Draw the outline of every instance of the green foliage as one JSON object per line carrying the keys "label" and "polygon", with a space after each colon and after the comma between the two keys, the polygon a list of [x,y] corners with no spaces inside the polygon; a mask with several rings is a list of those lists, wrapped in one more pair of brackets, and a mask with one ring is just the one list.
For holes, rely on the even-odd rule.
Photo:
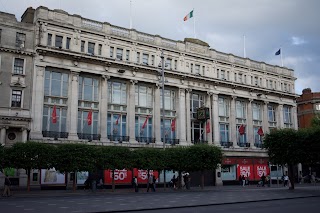
{"label": "green foliage", "polygon": [[165,162],[165,168],[168,170],[182,171],[186,171],[188,169],[187,152],[188,148],[184,147],[172,147],[174,148],[166,149],[165,152],[165,158],[164,156]]}
{"label": "green foliage", "polygon": [[133,167],[141,169],[151,170],[160,170],[164,168],[165,167],[164,152],[162,149],[146,148],[140,148],[142,149],[137,149],[133,151]]}
{"label": "green foliage", "polygon": [[203,144],[199,144],[199,145],[190,146],[187,150],[187,157],[188,167],[187,171],[196,171],[213,170],[217,168],[217,165],[221,163],[222,159],[222,153],[221,149],[215,146],[212,146]]}
{"label": "green foliage", "polygon": [[7,150],[7,156],[9,161],[9,165],[12,167],[16,168],[20,168],[28,170],[33,169],[41,169],[51,168],[54,161],[54,159],[55,147],[51,145],[43,143],[33,142],[28,142],[24,143],[15,143],[12,147]]}
{"label": "green foliage", "polygon": [[311,126],[315,128],[320,127],[320,113],[318,113],[312,118],[311,122]]}
{"label": "green foliage", "polygon": [[94,150],[95,150],[93,146],[89,145],[81,144],[62,144],[57,147],[55,157],[55,163],[54,167],[61,172],[69,172],[88,171],[92,171],[95,169]]}
{"label": "green foliage", "polygon": [[96,166],[100,169],[112,169],[110,170],[127,168],[128,169],[132,168],[133,162],[133,155],[131,151],[127,147],[107,146],[100,146],[102,147],[97,147],[95,148],[95,152]]}

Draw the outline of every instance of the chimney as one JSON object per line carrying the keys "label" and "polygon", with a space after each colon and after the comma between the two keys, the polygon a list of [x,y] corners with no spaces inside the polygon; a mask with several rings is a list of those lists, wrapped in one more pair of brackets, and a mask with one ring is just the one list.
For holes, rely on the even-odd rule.
{"label": "chimney", "polygon": [[311,94],[312,90],[311,92],[311,88],[307,88],[303,89],[302,93],[305,94]]}
{"label": "chimney", "polygon": [[21,22],[33,24],[35,9],[34,9],[31,7],[27,8],[27,9],[21,17]]}

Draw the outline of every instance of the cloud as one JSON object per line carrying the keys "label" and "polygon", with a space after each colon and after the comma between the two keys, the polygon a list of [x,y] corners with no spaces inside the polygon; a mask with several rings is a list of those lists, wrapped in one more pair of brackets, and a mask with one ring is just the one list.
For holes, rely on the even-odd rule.
{"label": "cloud", "polygon": [[307,43],[303,38],[299,38],[299,37],[292,36],[291,39],[292,46],[293,45],[301,45]]}

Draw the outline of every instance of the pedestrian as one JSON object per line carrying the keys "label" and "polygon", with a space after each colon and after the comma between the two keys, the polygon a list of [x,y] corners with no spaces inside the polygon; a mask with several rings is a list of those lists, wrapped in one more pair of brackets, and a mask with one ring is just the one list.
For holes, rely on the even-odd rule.
{"label": "pedestrian", "polygon": [[288,175],[284,175],[284,187],[287,187],[288,186],[288,182],[289,178]]}
{"label": "pedestrian", "polygon": [[148,193],[149,191],[150,187],[152,191],[153,189],[153,175],[150,175],[149,173],[148,177],[147,190]]}
{"label": "pedestrian", "polygon": [[262,185],[263,188],[265,185],[266,177],[264,173],[263,173],[261,177]]}
{"label": "pedestrian", "polygon": [[138,193],[138,183],[136,175],[133,179],[133,185],[136,193],[137,191]]}
{"label": "pedestrian", "polygon": [[246,178],[246,185],[250,186],[249,185],[249,182],[250,180],[248,175]]}
{"label": "pedestrian", "polygon": [[10,187],[11,183],[10,178],[9,180],[8,175],[6,175],[4,184],[4,188],[3,195],[1,196],[6,197],[4,196],[10,197],[11,195]]}
{"label": "pedestrian", "polygon": [[238,178],[239,182],[240,187],[242,184],[242,176],[240,174]]}
{"label": "pedestrian", "polygon": [[188,178],[187,174],[189,173],[185,173],[183,176],[183,179],[184,183],[183,187],[184,187],[188,188],[186,187],[187,185]]}
{"label": "pedestrian", "polygon": [[175,189],[176,189],[176,179],[175,175],[174,175],[171,180],[170,183],[172,188]]}
{"label": "pedestrian", "polygon": [[312,185],[316,185],[316,179],[314,174],[312,174],[311,177],[311,181]]}
{"label": "pedestrian", "polygon": [[245,177],[246,176],[242,175],[242,186],[245,187]]}
{"label": "pedestrian", "polygon": [[188,172],[188,174],[187,177],[188,175],[187,182],[187,189],[190,190],[191,178],[189,174]]}
{"label": "pedestrian", "polygon": [[155,175],[153,175],[153,190],[155,193],[156,189],[156,181],[157,179]]}

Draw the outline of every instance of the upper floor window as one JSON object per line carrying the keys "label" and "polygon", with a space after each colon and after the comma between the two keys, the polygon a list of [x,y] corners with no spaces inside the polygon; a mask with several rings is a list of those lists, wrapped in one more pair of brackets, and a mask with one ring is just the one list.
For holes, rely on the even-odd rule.
{"label": "upper floor window", "polygon": [[24,59],[16,58],[14,60],[14,68],[13,73],[16,74],[20,74],[20,75],[24,74]]}
{"label": "upper floor window", "polygon": [[52,34],[48,33],[47,44],[47,46],[52,46]]}
{"label": "upper floor window", "polygon": [[171,58],[167,58],[165,64],[166,69],[172,69],[172,59]]}
{"label": "upper floor window", "polygon": [[18,33],[17,31],[16,36],[16,47],[22,48],[26,47],[25,46],[26,35],[23,33]]}
{"label": "upper floor window", "polygon": [[291,108],[288,106],[284,106],[283,109],[283,114],[284,124],[291,124],[292,122],[291,112]]}
{"label": "upper floor window", "polygon": [[45,96],[68,97],[68,74],[65,73],[57,72],[47,70],[45,71],[45,75],[44,92]]}
{"label": "upper floor window", "polygon": [[220,70],[220,79],[225,80],[226,80],[225,70],[224,72],[224,70]]}
{"label": "upper floor window", "polygon": [[262,120],[261,117],[261,105],[256,103],[252,103],[252,107],[253,113],[252,111],[253,115],[253,120]]}
{"label": "upper floor window", "polygon": [[110,47],[110,58],[113,58],[114,54],[114,47]]}
{"label": "upper floor window", "polygon": [[135,105],[138,106],[143,107],[147,107],[152,108],[153,106],[153,91],[151,87],[149,87],[141,85],[136,85],[135,88]]}
{"label": "upper floor window", "polygon": [[61,36],[56,35],[55,40],[55,47],[60,48],[62,48],[62,43],[63,37]]}
{"label": "upper floor window", "polygon": [[130,50],[126,50],[126,60],[129,61],[130,59]]}
{"label": "upper floor window", "polygon": [[200,74],[200,65],[195,65],[195,72],[193,73],[197,74]]}
{"label": "upper floor window", "polygon": [[22,91],[20,90],[12,90],[11,103],[11,107],[21,107],[22,95]]}
{"label": "upper floor window", "polygon": [[193,64],[191,62],[190,67],[190,73],[193,73]]}
{"label": "upper floor window", "polygon": [[119,48],[117,48],[116,58],[120,60],[124,59],[123,58],[123,49]]}
{"label": "upper floor window", "polygon": [[66,44],[66,49],[70,49],[70,44],[71,38],[67,37]]}
{"label": "upper floor window", "polygon": [[81,41],[81,52],[84,52],[85,50],[85,41]]}
{"label": "upper floor window", "polygon": [[139,65],[140,62],[140,52],[137,52],[137,56],[136,61]]}
{"label": "upper floor window", "polygon": [[228,117],[229,115],[229,100],[227,98],[219,97],[218,101],[219,103],[218,102],[219,106],[219,116]]}
{"label": "upper floor window", "polygon": [[155,64],[155,56],[153,54],[151,57],[151,65],[154,66]]}
{"label": "upper floor window", "polygon": [[[170,90],[166,90],[165,88],[164,92],[165,96],[164,97],[165,101],[164,99],[165,107],[164,105],[165,110],[175,110],[175,91]],[[160,92],[160,99],[161,105],[161,109],[163,108],[162,97],[162,89]]]}
{"label": "upper floor window", "polygon": [[259,85],[258,77],[254,77],[254,85],[257,85],[255,86]]}
{"label": "upper floor window", "polygon": [[275,107],[272,105],[268,105],[268,121],[271,122],[276,122],[276,114]]}
{"label": "upper floor window", "polygon": [[79,95],[78,99],[80,100],[93,101],[98,101],[98,80],[93,78],[79,76]]}
{"label": "upper floor window", "polygon": [[191,93],[190,102],[190,108],[193,113],[196,113],[197,109],[203,106],[204,106],[204,96],[199,94],[193,93]]}
{"label": "upper floor window", "polygon": [[127,103],[127,92],[126,94],[127,87],[126,83],[116,82],[114,82],[108,81],[108,95],[109,103],[122,105],[126,105]]}
{"label": "upper floor window", "polygon": [[93,55],[95,51],[95,43],[89,42],[88,43],[88,53]]}
{"label": "upper floor window", "polygon": [[236,116],[237,118],[241,118],[245,119],[246,117],[246,112],[245,114],[246,110],[245,103],[244,101],[236,101]]}
{"label": "upper floor window", "polygon": [[320,104],[318,103],[319,104],[315,104],[315,108],[318,112],[320,109]]}
{"label": "upper floor window", "polygon": [[142,61],[143,59],[142,63],[145,65],[148,65],[149,57],[149,55],[144,53],[143,56]]}
{"label": "upper floor window", "polygon": [[239,74],[238,77],[239,82],[242,83],[243,83],[243,75],[241,74]]}
{"label": "upper floor window", "polygon": [[102,53],[102,44],[99,44],[98,47],[98,55],[101,55]]}

